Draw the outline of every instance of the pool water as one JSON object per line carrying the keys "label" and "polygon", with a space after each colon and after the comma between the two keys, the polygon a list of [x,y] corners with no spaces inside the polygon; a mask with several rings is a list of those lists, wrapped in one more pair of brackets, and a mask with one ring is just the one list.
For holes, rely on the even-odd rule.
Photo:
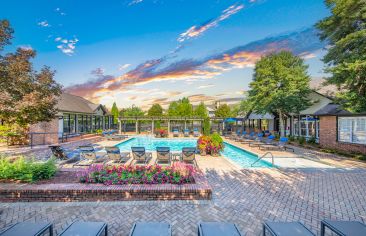
{"label": "pool water", "polygon": [[[187,138],[183,139],[176,138],[172,139],[164,138],[154,138],[148,136],[144,137],[136,137],[118,144],[117,147],[122,151],[131,151],[131,147],[142,146],[148,151],[155,151],[157,147],[170,147],[171,151],[181,151],[183,147],[196,147],[197,139],[191,139]],[[257,155],[239,148],[225,142],[225,147],[223,152],[221,154],[228,159],[232,161],[242,167],[248,168],[253,163],[257,160],[258,156]],[[265,161],[261,160],[256,163],[253,167],[272,167],[272,165]]]}

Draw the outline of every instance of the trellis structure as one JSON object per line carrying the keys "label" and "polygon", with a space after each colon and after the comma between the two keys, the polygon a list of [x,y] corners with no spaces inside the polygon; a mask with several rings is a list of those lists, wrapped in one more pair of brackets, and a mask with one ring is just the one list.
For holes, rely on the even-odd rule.
{"label": "trellis structure", "polygon": [[171,120],[172,121],[184,121],[184,129],[188,128],[187,127],[187,122],[196,121],[200,122],[201,127],[202,129],[202,123],[204,119],[199,117],[119,117],[118,120],[119,126],[119,130],[120,134],[122,131],[122,126],[125,122],[130,121],[134,121],[135,123],[135,127],[136,135],[138,132],[139,122],[142,121],[150,121],[151,123],[151,127],[152,133],[154,130],[154,122],[157,121],[166,121],[168,124],[168,133],[170,133]]}

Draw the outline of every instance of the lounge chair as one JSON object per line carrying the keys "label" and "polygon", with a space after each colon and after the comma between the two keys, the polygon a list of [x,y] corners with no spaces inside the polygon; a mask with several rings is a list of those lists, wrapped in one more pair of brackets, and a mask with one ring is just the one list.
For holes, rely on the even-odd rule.
{"label": "lounge chair", "polygon": [[193,164],[193,165],[197,166],[197,163],[195,158],[196,148],[194,147],[183,147],[182,150],[181,157],[181,161],[187,163]]}
{"label": "lounge chair", "polygon": [[342,236],[357,236],[366,235],[366,226],[365,224],[358,221],[340,221],[322,220],[321,223],[321,236],[325,236],[325,228],[328,228],[336,234]]}
{"label": "lounge chair", "polygon": [[199,130],[198,132],[198,128],[194,128],[193,135],[195,137],[199,137],[200,135]]}
{"label": "lounge chair", "polygon": [[105,147],[105,149],[107,153],[108,158],[114,163],[126,163],[130,158],[130,153],[128,152],[121,152],[119,148],[114,146],[108,146],[110,147]]}
{"label": "lounge chair", "polygon": [[260,144],[259,149],[269,150],[267,149],[277,149],[286,151],[287,150],[292,150],[293,153],[294,151],[295,150],[291,147],[289,147],[287,146],[288,140],[289,139],[285,137],[281,137],[279,141],[279,142],[271,144],[267,144],[261,145]]}
{"label": "lounge chair", "polygon": [[250,135],[248,139],[240,141],[240,143],[245,144],[249,144],[250,146],[250,143],[261,142],[262,139],[263,141],[263,134],[261,133],[259,133],[255,135],[255,133]]}
{"label": "lounge chair", "polygon": [[62,165],[68,163],[70,163],[75,162],[79,160],[79,155],[80,155],[78,151],[73,151],[67,150],[61,146],[59,145],[50,145],[49,148],[50,148],[52,153],[51,156],[57,158],[55,159],[60,161],[60,163],[58,164]]}
{"label": "lounge chair", "polygon": [[231,223],[217,222],[202,222],[198,224],[198,236],[240,236],[242,235],[235,224]]}
{"label": "lounge chair", "polygon": [[76,221],[71,224],[64,230],[58,235],[61,236],[73,236],[84,235],[97,236],[104,235],[106,236],[108,233],[108,227],[106,223],[102,222],[82,222]]}
{"label": "lounge chair", "polygon": [[189,129],[185,129],[184,132],[184,137],[189,137]]}
{"label": "lounge chair", "polygon": [[155,222],[139,222],[134,224],[130,232],[129,236],[171,236],[172,234],[171,225],[167,223]]}
{"label": "lounge chair", "polygon": [[74,166],[90,166],[91,164],[98,163],[103,163],[107,160],[105,157],[106,154],[101,155],[97,155],[97,154],[93,146],[89,145],[84,145],[86,146],[79,146],[80,154],[80,159],[76,164],[75,162]]}
{"label": "lounge chair", "polygon": [[274,141],[275,136],[271,135],[266,138],[265,139],[263,135],[261,136],[263,137],[257,137],[257,140],[253,142],[249,143],[249,146],[253,147],[257,146],[258,147],[262,145],[269,145],[273,144],[273,139]]}
{"label": "lounge chair", "polygon": [[34,236],[38,236],[43,234],[48,231],[50,236],[54,235],[53,234],[53,225],[50,223],[41,223],[25,222],[21,222],[12,225],[9,227],[0,230],[0,235],[5,236]]}
{"label": "lounge chair", "polygon": [[299,222],[267,222],[267,221],[263,223],[263,236],[265,236],[267,231],[273,236],[316,236],[310,230],[301,223]]}
{"label": "lounge chair", "polygon": [[126,135],[115,134],[112,134],[104,136],[108,139],[106,140],[123,140],[127,138]]}
{"label": "lounge chair", "polygon": [[152,157],[152,153],[146,151],[144,147],[131,147],[133,159],[135,164],[146,164],[150,161]]}
{"label": "lounge chair", "polygon": [[235,141],[239,141],[244,140],[247,135],[247,133],[248,132],[244,131],[240,134],[236,134],[238,135],[232,137],[233,140]]}
{"label": "lounge chair", "polygon": [[171,163],[171,155],[170,148],[168,147],[157,147],[156,149],[157,153],[157,157],[155,163],[158,164],[165,163],[170,165]]}
{"label": "lounge chair", "polygon": [[179,137],[179,133],[178,129],[174,129],[173,132],[173,137]]}

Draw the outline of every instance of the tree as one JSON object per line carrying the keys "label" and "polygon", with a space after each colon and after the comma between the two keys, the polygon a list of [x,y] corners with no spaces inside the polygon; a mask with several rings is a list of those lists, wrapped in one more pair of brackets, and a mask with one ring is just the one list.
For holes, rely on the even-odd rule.
{"label": "tree", "polygon": [[216,109],[215,113],[215,117],[222,118],[226,118],[231,116],[231,111],[230,107],[226,104],[222,104]]}
{"label": "tree", "polygon": [[119,111],[117,106],[115,101],[112,106],[111,112],[114,118],[114,124],[117,124],[118,122]]}
{"label": "tree", "polygon": [[316,26],[320,31],[320,38],[327,41],[330,46],[327,53],[322,60],[326,63],[326,72],[333,74],[327,81],[327,83],[336,85],[340,90],[338,97],[339,101],[347,108],[355,112],[359,112],[366,111],[366,21],[366,2],[362,0],[326,0],[326,5],[331,11],[331,15],[318,22]]}
{"label": "tree", "polygon": [[168,116],[178,116],[178,102],[174,101],[169,104],[168,112]]}
{"label": "tree", "polygon": [[132,107],[121,109],[120,114],[120,116],[127,117],[140,117],[144,116],[145,113],[144,112],[142,109],[134,105],[130,106]]}
{"label": "tree", "polygon": [[189,117],[193,115],[193,107],[188,98],[183,98],[178,101],[178,115],[184,117]]}
{"label": "tree", "polygon": [[[4,121],[8,124],[17,124],[23,127],[32,124],[43,121],[49,121],[53,119],[57,112],[56,104],[61,93],[61,86],[53,78],[55,72],[45,65],[39,72],[34,70],[30,60],[36,56],[36,52],[32,49],[18,48],[15,53],[8,53],[5,55],[0,54],[0,120]],[[0,20],[0,53],[2,53],[4,46],[9,45],[12,38],[13,30],[7,20]]]}
{"label": "tree", "polygon": [[258,113],[276,112],[278,114],[280,123],[280,132],[281,136],[284,136],[284,118],[286,113],[299,113],[300,111],[305,109],[311,104],[308,96],[311,91],[309,86],[310,78],[307,73],[308,66],[304,64],[304,60],[288,51],[281,51],[281,52],[262,57],[255,65],[253,80],[249,85],[250,89],[248,93],[248,98],[253,110]]}
{"label": "tree", "polygon": [[163,109],[160,104],[153,104],[148,111],[148,116],[152,117],[156,116],[154,117],[161,117],[163,114]]}
{"label": "tree", "polygon": [[206,107],[204,103],[202,102],[195,108],[194,113],[194,115],[201,118],[207,118],[208,116],[208,112]]}

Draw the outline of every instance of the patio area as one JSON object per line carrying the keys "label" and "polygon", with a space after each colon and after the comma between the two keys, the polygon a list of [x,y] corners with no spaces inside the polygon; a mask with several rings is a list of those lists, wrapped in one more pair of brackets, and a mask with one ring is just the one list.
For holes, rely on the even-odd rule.
{"label": "patio area", "polygon": [[[0,203],[0,228],[15,222],[30,220],[35,221],[49,221],[54,223],[55,229],[58,233],[74,220],[104,221],[108,223],[110,235],[127,235],[133,223],[137,221],[164,221],[172,224],[173,235],[196,235],[198,221],[226,221],[236,223],[241,231],[250,235],[260,235],[262,231],[262,224],[263,220],[282,221],[301,221],[315,233],[320,235],[320,220],[325,219],[354,220],[366,222],[366,188],[364,184],[366,180],[366,170],[363,163],[346,159],[339,158],[336,166],[327,161],[331,157],[319,155],[313,152],[296,149],[295,154],[286,152],[274,152],[276,164],[281,163],[280,159],[297,159],[314,164],[308,168],[296,168],[292,166],[278,168],[242,169],[225,158],[211,157],[197,157],[198,165],[203,171],[212,189],[212,200],[202,200],[190,201],[186,200],[168,201],[138,201],[116,202],[75,202],[63,203],[59,202],[27,203]],[[104,146],[114,144],[110,141],[103,141],[98,143]],[[286,161],[282,161],[282,165],[286,165]]]}

